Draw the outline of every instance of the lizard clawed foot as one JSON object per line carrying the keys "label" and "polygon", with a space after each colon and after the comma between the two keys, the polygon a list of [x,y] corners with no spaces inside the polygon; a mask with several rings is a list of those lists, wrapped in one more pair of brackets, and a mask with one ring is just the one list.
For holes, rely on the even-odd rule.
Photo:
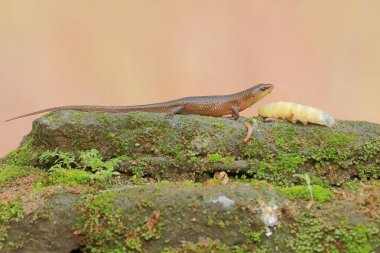
{"label": "lizard clawed foot", "polygon": [[167,112],[165,115],[166,118],[168,119],[172,119],[174,117],[174,113],[170,112]]}
{"label": "lizard clawed foot", "polygon": [[166,118],[173,118],[174,114],[182,113],[180,112],[185,108],[182,106],[179,106],[175,107],[169,110],[166,114]]}
{"label": "lizard clawed foot", "polygon": [[241,122],[239,121],[243,121],[244,117],[240,117],[228,116],[223,116],[223,118],[226,118],[231,120],[235,120]]}

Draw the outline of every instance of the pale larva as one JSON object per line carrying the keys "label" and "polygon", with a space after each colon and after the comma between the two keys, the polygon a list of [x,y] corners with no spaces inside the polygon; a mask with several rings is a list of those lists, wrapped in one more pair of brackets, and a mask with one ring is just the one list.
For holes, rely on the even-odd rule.
{"label": "pale larva", "polygon": [[263,106],[263,107],[259,108],[259,113],[258,111],[259,116],[269,118],[279,118],[293,122],[299,121],[304,124],[313,123],[323,125],[330,127],[335,123],[334,119],[331,115],[326,112],[316,108],[304,105],[294,103],[290,102],[274,102]]}

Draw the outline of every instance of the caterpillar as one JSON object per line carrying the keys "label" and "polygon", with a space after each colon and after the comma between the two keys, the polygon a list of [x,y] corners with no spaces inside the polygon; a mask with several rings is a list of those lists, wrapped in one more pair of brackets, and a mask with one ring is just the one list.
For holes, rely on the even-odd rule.
{"label": "caterpillar", "polygon": [[333,116],[324,111],[310,106],[288,102],[273,102],[260,107],[258,112],[259,116],[267,118],[282,118],[296,124],[297,120],[305,125],[309,122],[330,127],[335,123]]}

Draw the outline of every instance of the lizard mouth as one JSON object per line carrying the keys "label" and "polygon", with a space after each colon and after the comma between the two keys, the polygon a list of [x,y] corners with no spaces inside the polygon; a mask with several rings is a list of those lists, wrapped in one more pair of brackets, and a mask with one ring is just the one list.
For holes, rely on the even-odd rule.
{"label": "lizard mouth", "polygon": [[266,91],[263,92],[264,95],[266,95],[270,94],[273,90],[273,86],[269,86],[271,87],[268,87]]}

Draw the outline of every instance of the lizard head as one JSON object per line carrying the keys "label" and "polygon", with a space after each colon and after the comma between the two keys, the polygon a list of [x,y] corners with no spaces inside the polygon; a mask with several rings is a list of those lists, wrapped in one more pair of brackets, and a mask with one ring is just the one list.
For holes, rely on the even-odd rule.
{"label": "lizard head", "polygon": [[259,101],[259,100],[267,95],[273,90],[274,86],[271,84],[258,84],[250,89],[252,97],[254,98],[255,102]]}

